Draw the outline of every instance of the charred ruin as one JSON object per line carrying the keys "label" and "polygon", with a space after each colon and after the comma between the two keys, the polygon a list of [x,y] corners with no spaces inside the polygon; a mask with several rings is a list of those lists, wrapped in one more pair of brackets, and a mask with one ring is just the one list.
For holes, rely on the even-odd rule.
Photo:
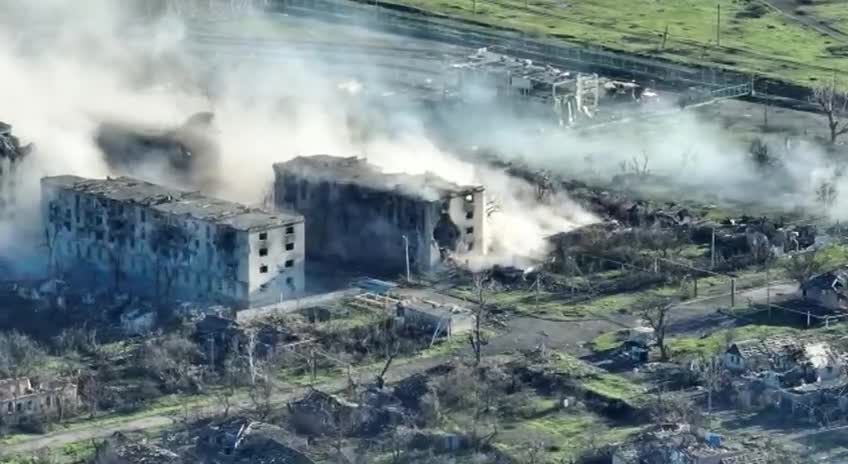
{"label": "charred ruin", "polygon": [[190,192],[169,189],[153,184],[126,177],[101,180],[67,176],[42,178],[42,198],[51,273],[88,288],[122,292],[164,300],[214,301],[241,308],[269,304],[299,295],[304,287],[303,218],[297,215],[274,214]]}
{"label": "charred ruin", "polygon": [[16,175],[17,169],[20,163],[32,150],[32,144],[21,145],[19,139],[12,134],[12,126],[4,122],[0,121],[0,219],[5,220],[9,220],[14,219],[15,215],[16,199],[16,190],[17,180]]}
{"label": "charred ruin", "polygon": [[308,259],[333,260],[384,272],[396,272],[404,269],[406,245],[411,269],[418,272],[431,271],[457,254],[486,252],[485,231],[485,192],[482,186],[461,186],[450,183],[432,174],[416,175],[385,173],[363,159],[317,155],[275,164],[275,204],[280,208],[296,211],[304,216],[308,225],[310,237],[305,246]]}

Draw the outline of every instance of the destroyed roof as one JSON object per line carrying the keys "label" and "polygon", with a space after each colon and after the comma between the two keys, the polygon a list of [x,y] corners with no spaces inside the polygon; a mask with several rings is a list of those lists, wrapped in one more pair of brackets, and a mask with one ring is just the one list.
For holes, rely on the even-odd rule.
{"label": "destroyed roof", "polygon": [[802,347],[796,340],[785,337],[775,337],[763,340],[746,340],[733,343],[728,349],[728,351],[737,351],[741,357],[749,359],[757,357],[767,357],[778,354],[782,355],[791,354],[798,354],[802,352]]}
{"label": "destroyed roof", "polygon": [[296,438],[281,428],[271,424],[255,421],[245,417],[234,417],[220,423],[209,426],[205,433],[218,437],[212,441],[222,448],[215,451],[227,453],[231,450],[235,452],[229,462],[236,463],[265,464],[313,464],[312,460],[296,448],[302,446],[295,443]]}
{"label": "destroyed roof", "polygon": [[430,172],[416,175],[401,173],[387,173],[364,159],[355,157],[339,157],[328,155],[314,155],[312,156],[300,156],[289,161],[274,164],[274,169],[277,174],[289,173],[301,177],[310,178],[331,183],[352,185],[377,191],[397,191],[407,196],[424,197],[430,199],[456,196],[482,190],[483,186],[461,186],[446,180]]}
{"label": "destroyed roof", "polygon": [[127,177],[121,177],[102,179],[90,179],[69,175],[42,178],[42,183],[55,187],[116,201],[133,203],[149,207],[164,214],[179,216],[188,216],[197,220],[222,225],[226,225],[238,230],[254,230],[272,228],[299,222],[303,222],[303,216],[291,213],[271,213],[236,203],[205,196],[197,192],[170,189],[156,184]]}
{"label": "destroyed roof", "polygon": [[169,450],[141,441],[137,442],[131,440],[120,432],[116,432],[101,446],[96,448],[94,462],[117,462],[133,464],[178,464],[183,462],[179,455]]}
{"label": "destroyed roof", "polygon": [[808,280],[802,284],[802,290],[807,290],[813,288],[823,290],[831,290],[839,292],[843,291],[848,283],[848,269],[844,268],[840,268],[817,275]]}

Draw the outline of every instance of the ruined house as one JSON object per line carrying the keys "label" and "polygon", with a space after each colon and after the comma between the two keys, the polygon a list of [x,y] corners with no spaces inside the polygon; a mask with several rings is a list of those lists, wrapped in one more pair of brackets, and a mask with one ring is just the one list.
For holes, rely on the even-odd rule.
{"label": "ruined house", "polygon": [[17,185],[17,174],[18,168],[21,162],[32,150],[32,145],[21,145],[19,139],[12,134],[12,126],[0,121],[0,221],[7,220],[13,220],[15,216],[17,201],[16,197]]}
{"label": "ruined house", "polygon": [[453,336],[472,331],[474,324],[474,317],[471,311],[466,308],[426,301],[405,300],[397,303],[396,308],[396,317],[401,320],[403,325],[432,334],[434,338],[438,336]]}
{"label": "ruined house", "polygon": [[846,293],[846,284],[848,284],[848,269],[843,268],[829,271],[815,276],[803,283],[801,286],[802,295],[804,299],[814,302],[828,309],[835,310],[848,310],[848,293]]}
{"label": "ruined house", "polygon": [[9,427],[24,424],[30,421],[41,421],[66,417],[74,413],[79,405],[77,386],[73,383],[61,381],[41,384],[28,378],[0,380],[0,427]]}
{"label": "ruined house", "polygon": [[309,226],[309,239],[306,243],[307,259],[329,260],[380,272],[404,272],[407,252],[411,271],[429,272],[459,253],[486,253],[485,227],[486,221],[484,188],[479,186],[458,186],[431,174],[415,175],[386,173],[362,159],[317,155],[296,158],[287,162],[275,164],[275,203],[280,208],[296,211],[304,216]]}
{"label": "ruined house", "polygon": [[338,396],[325,393],[311,387],[305,396],[300,399],[288,403],[287,408],[291,425],[299,433],[310,436],[345,436],[372,437],[387,429],[400,423],[401,411],[384,403],[385,395],[380,394],[370,395],[363,395],[363,403],[353,403]]}
{"label": "ruined house", "polygon": [[701,430],[693,431],[686,425],[669,429],[664,426],[658,426],[640,434],[626,443],[614,449],[611,458],[611,464],[726,464],[744,462],[756,463],[763,454],[747,449],[739,443],[725,441],[721,436]]}
{"label": "ruined house", "polygon": [[148,176],[145,180],[158,181],[166,180],[169,185],[180,186],[188,186],[199,189],[213,186],[219,173],[219,150],[213,135],[213,126],[214,114],[202,111],[190,117],[181,126],[174,128],[155,128],[127,122],[108,121],[99,126],[95,135],[95,141],[112,173],[117,175]]}
{"label": "ruined house", "polygon": [[751,372],[761,374],[766,384],[777,387],[786,386],[798,383],[831,381],[845,376],[845,356],[833,349],[829,343],[821,340],[800,340],[783,337],[774,337],[769,339],[741,341],[730,345],[722,356],[722,362],[727,369],[736,372]]}
{"label": "ruined house", "polygon": [[313,460],[297,448],[303,448],[305,444],[298,443],[283,429],[274,425],[240,417],[235,417],[224,421],[210,424],[200,431],[193,453],[199,462],[214,464],[312,464]]}
{"label": "ruined house", "polygon": [[50,271],[78,287],[128,293],[161,301],[172,300],[215,302],[239,308],[264,305],[299,296],[304,289],[304,229],[302,216],[282,213],[275,214],[191,192],[171,189],[131,178],[85,179],[73,175],[42,178],[42,207],[48,245]]}
{"label": "ruined house", "polygon": [[112,437],[99,444],[96,444],[94,456],[91,460],[91,464],[180,464],[185,462],[179,455],[171,451],[144,441],[134,441],[117,431]]}

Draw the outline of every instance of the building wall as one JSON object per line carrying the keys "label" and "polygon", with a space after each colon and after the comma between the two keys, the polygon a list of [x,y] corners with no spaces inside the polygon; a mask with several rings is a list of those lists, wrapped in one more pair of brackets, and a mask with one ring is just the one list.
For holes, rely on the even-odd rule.
{"label": "building wall", "polygon": [[14,220],[17,207],[17,200],[16,196],[17,188],[17,162],[8,157],[0,157],[0,221],[7,221]]}
{"label": "building wall", "polygon": [[67,384],[59,387],[50,388],[32,393],[0,398],[0,426],[14,426],[20,424],[26,420],[35,418],[43,420],[69,416],[75,413],[79,406],[79,402],[75,384]]}
{"label": "building wall", "polygon": [[248,273],[250,306],[268,305],[301,296],[305,287],[305,233],[304,222],[267,230],[253,231],[247,237],[249,244],[249,269]]}
{"label": "building wall", "polygon": [[485,199],[483,191],[434,201],[399,193],[373,190],[354,185],[338,184],[296,176],[290,173],[277,173],[275,184],[275,204],[280,208],[296,211],[304,216],[309,234],[305,250],[309,259],[322,259],[338,261],[350,265],[358,265],[371,271],[390,272],[403,272],[405,268],[404,236],[408,238],[411,269],[420,272],[428,272],[442,260],[434,233],[442,218],[442,208],[447,207],[448,215],[459,233],[458,246],[453,252],[485,251]]}
{"label": "building wall", "polygon": [[[258,304],[272,295],[277,300],[288,295],[272,281],[278,276],[277,269],[290,259],[296,260],[297,268],[289,271],[295,291],[303,291],[303,224],[295,225],[300,230],[291,238],[297,242],[293,250],[285,250],[284,245],[268,247],[269,255],[262,258],[262,265],[268,267],[268,272],[260,273],[259,233],[279,237],[287,226],[252,232],[234,229],[228,225],[202,221],[190,217],[163,213],[153,207],[113,200],[42,183],[43,212],[48,238],[51,273],[72,283],[100,291],[125,292],[133,295],[166,300],[209,301],[243,307]],[[284,276],[280,282],[287,283]]]}

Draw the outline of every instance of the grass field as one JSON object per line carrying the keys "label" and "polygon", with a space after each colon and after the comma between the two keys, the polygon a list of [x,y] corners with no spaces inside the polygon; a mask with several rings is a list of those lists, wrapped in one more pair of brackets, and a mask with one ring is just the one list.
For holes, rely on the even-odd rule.
{"label": "grass field", "polygon": [[[523,31],[531,34],[552,36],[629,52],[646,53],[688,63],[716,64],[743,71],[780,78],[802,84],[833,75],[831,69],[848,70],[848,57],[833,39],[764,6],[755,0],[724,0],[705,2],[694,0],[638,0],[624,2],[617,0],[428,0],[393,0],[389,2],[415,7],[429,11]],[[843,5],[823,7],[818,14],[844,20],[848,17]],[[716,39],[717,17],[720,17],[719,44]],[[717,3],[722,11],[717,14]]]}

